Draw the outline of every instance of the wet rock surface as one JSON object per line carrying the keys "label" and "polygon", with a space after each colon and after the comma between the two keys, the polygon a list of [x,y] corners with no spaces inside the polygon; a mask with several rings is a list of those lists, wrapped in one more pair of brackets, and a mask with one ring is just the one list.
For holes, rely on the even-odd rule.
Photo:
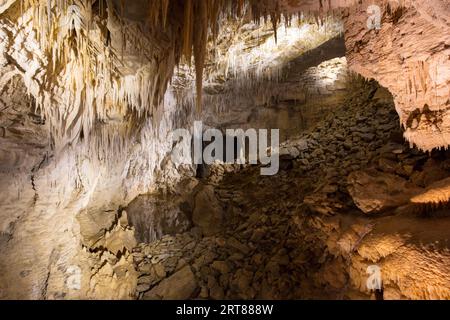
{"label": "wet rock surface", "polygon": [[186,231],[192,226],[189,218],[183,210],[183,204],[178,196],[162,195],[155,196],[151,195],[143,195],[134,200],[126,209],[130,219],[130,223],[135,229],[135,234],[138,241],[143,242],[152,242],[161,239],[164,235],[181,233]]}
{"label": "wet rock surface", "polygon": [[[260,176],[258,167],[242,167],[219,165],[211,167],[210,176],[202,181],[192,196],[192,211],[195,218],[194,227],[186,232],[165,236],[151,243],[141,243],[133,249],[134,263],[139,276],[136,296],[140,298],[251,299],[372,299],[376,296],[366,287],[367,267],[377,264],[382,270],[384,299],[450,298],[450,282],[445,275],[450,264],[450,254],[447,229],[450,219],[446,217],[433,217],[434,207],[417,207],[411,199],[415,199],[421,205],[428,202],[426,194],[432,194],[444,207],[449,198],[446,194],[445,182],[435,183],[449,176],[448,152],[440,151],[425,154],[410,148],[403,140],[398,118],[392,102],[377,97],[382,96],[382,89],[372,82],[365,82],[347,101],[313,130],[288,141],[281,146],[281,154],[289,155],[283,159],[290,166],[283,166],[276,176]],[[181,274],[185,274],[182,281],[176,280]],[[211,227],[214,232],[204,232]]]}

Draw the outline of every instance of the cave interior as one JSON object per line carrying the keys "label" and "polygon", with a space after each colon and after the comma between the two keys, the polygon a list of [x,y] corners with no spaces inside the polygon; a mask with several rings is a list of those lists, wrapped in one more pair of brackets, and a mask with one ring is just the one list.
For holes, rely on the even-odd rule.
{"label": "cave interior", "polygon": [[450,299],[450,46],[450,1],[441,0],[0,0],[0,299],[51,300],[105,299],[120,300],[301,300],[305,299],[360,300]]}

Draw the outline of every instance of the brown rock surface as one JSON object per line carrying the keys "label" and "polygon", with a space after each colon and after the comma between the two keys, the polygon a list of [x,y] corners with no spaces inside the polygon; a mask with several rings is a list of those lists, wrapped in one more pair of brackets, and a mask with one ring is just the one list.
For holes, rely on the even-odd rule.
{"label": "brown rock surface", "polygon": [[151,300],[183,300],[191,298],[193,294],[197,288],[197,284],[193,273],[190,267],[187,266],[182,269],[170,277],[164,280],[157,286],[153,289],[144,294],[144,299]]}
{"label": "brown rock surface", "polygon": [[[450,62],[448,58],[450,54],[450,5],[446,0],[414,1],[397,2],[396,1],[363,1],[362,5],[351,8],[345,20],[347,56],[350,68],[366,77],[375,79],[393,94],[396,106],[401,122],[406,129],[405,137],[420,148],[424,150],[430,150],[437,147],[447,147],[450,142],[450,126],[448,109],[449,105],[450,69]],[[368,14],[366,10],[369,4],[378,4],[381,8],[382,19],[380,30],[369,30],[367,26]]]}
{"label": "brown rock surface", "polygon": [[187,231],[191,225],[188,215],[190,212],[182,211],[182,205],[183,199],[179,194],[169,195],[150,195],[141,195],[131,202],[127,207],[127,211],[129,215],[130,223],[135,229],[136,239],[140,242],[152,242],[160,239],[165,235],[171,235]]}
{"label": "brown rock surface", "polygon": [[450,261],[449,241],[447,236],[450,225],[450,218],[444,218],[433,220],[427,220],[411,217],[390,217],[379,221],[373,231],[362,240],[357,251],[357,255],[352,258],[352,264],[350,276],[357,287],[362,288],[367,277],[366,270],[368,265],[375,264],[381,268],[382,276],[386,299],[406,298],[411,299],[450,299],[450,280],[448,276]]}
{"label": "brown rock surface", "polygon": [[214,234],[220,231],[223,220],[223,210],[221,206],[216,197],[214,187],[210,185],[206,185],[198,191],[195,197],[195,202],[192,219],[194,224],[200,227],[205,235],[209,236]]}
{"label": "brown rock surface", "polygon": [[398,176],[378,171],[373,170],[359,171],[351,173],[348,177],[348,190],[358,208],[367,214],[382,212],[400,206],[409,202],[411,198],[419,193],[421,189],[404,179]]}
{"label": "brown rock surface", "polygon": [[[385,273],[386,297],[411,298],[448,298],[448,246],[445,242],[447,189],[448,165],[445,150],[423,155],[404,146],[390,150],[381,150],[387,139],[402,145],[400,123],[406,131],[404,137],[425,151],[450,145],[449,81],[450,77],[450,6],[447,0],[394,1],[380,0],[280,1],[280,9],[285,12],[326,11],[343,7],[345,39],[331,39],[319,31],[312,47],[298,42],[261,66],[275,65],[264,87],[252,77],[230,80],[223,70],[205,80],[211,103],[204,110],[205,119],[216,126],[254,124],[284,128],[288,139],[292,133],[304,135],[286,149],[289,163],[276,178],[261,178],[255,171],[226,166],[213,167],[210,184],[193,198],[194,220],[206,237],[197,228],[187,232],[187,225],[170,213],[156,222],[157,230],[169,220],[168,232],[155,232],[154,243],[137,248],[132,229],[121,215],[121,209],[141,194],[151,192],[162,186],[171,189],[184,174],[193,174],[190,166],[181,170],[168,160],[174,146],[168,134],[175,128],[188,127],[193,120],[192,73],[183,65],[166,92],[166,86],[173,73],[180,20],[170,14],[169,28],[145,35],[138,24],[149,2],[133,1],[133,8],[126,10],[125,40],[110,9],[107,22],[95,17],[92,29],[68,34],[65,42],[48,45],[53,49],[68,49],[67,43],[90,44],[75,51],[83,53],[64,62],[50,58],[38,30],[49,36],[44,25],[37,26],[36,11],[22,10],[18,0],[0,0],[0,299],[134,299],[137,285],[139,294],[154,290],[162,297],[173,295],[169,287],[154,288],[183,270],[188,281],[181,291],[186,297],[200,281],[202,298],[296,298],[315,295],[338,298],[352,295],[342,288],[351,288],[368,297],[363,287],[367,262],[380,263]],[[425,209],[429,215],[421,218],[396,216],[390,220],[379,217],[361,217],[351,197],[363,211],[371,213],[404,204],[411,195],[414,203],[389,213],[415,214],[415,204],[443,202],[445,217],[437,220],[433,206]],[[379,89],[366,82],[364,90],[346,86],[346,66],[364,76],[376,79],[392,93],[396,107]],[[271,25],[259,26],[246,25],[244,35],[265,33],[244,44],[244,51],[272,36]],[[368,4],[379,4],[382,16],[380,31],[367,28]],[[384,171],[375,177],[359,171],[373,165]],[[427,189],[417,197],[411,183]],[[246,96],[233,91],[244,84]],[[223,267],[213,261],[227,261],[229,272]],[[282,64],[292,71],[280,75]],[[313,56],[301,55],[316,46]],[[275,1],[260,1],[261,5],[274,5]],[[345,41],[347,61],[341,56]],[[335,107],[345,102],[345,112]],[[122,47],[124,59],[116,58]],[[235,36],[225,27],[225,36]],[[314,24],[313,34],[322,27]],[[330,118],[319,122],[329,111]],[[326,29],[335,34],[339,28]],[[165,102],[156,107],[154,101]]]}

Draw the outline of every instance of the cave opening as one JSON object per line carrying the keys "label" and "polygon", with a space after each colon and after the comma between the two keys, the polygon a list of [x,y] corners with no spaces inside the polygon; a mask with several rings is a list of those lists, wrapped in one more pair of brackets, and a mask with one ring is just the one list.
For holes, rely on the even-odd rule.
{"label": "cave opening", "polygon": [[[450,272],[449,238],[450,160],[447,124],[450,81],[448,53],[449,9],[441,0],[413,3],[382,0],[370,1],[238,1],[144,0],[122,1],[11,0],[0,2],[0,268],[0,299],[277,300],[343,300],[450,299],[450,280],[441,276]],[[204,127],[196,132],[196,123]]]}

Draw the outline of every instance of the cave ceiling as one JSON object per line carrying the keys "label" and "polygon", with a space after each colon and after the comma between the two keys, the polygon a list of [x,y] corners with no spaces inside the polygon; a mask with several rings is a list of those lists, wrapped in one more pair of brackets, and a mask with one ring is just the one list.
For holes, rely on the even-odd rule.
{"label": "cave ceiling", "polygon": [[[361,32],[366,26],[368,1],[334,0],[195,1],[191,0],[125,1],[116,0],[98,1],[74,1],[71,6],[67,1],[3,0],[0,4],[0,14],[4,22],[0,34],[5,53],[1,61],[17,65],[19,72],[25,76],[29,92],[35,97],[38,108],[51,123],[52,135],[57,144],[66,145],[91,132],[94,123],[108,118],[110,113],[126,116],[131,113],[142,119],[154,115],[163,98],[176,66],[185,63],[195,67],[197,113],[201,111],[203,86],[207,67],[216,62],[208,50],[220,32],[219,26],[230,20],[250,19],[258,23],[269,20],[277,38],[277,25],[284,19],[288,21],[297,14],[310,14],[318,19],[329,14],[341,17],[344,21],[345,38],[350,68],[365,77],[375,79],[392,92],[407,139],[423,150],[448,146],[450,142],[450,129],[445,125],[438,126],[441,120],[446,120],[450,98],[448,89],[450,4],[446,0],[410,1],[376,0],[381,9],[383,28]],[[414,121],[413,116],[425,111],[430,110],[423,121]],[[21,46],[30,51],[24,56]],[[64,88],[71,88],[75,94],[68,93]],[[406,33],[403,42],[397,38]],[[403,75],[399,82],[397,74]]]}

